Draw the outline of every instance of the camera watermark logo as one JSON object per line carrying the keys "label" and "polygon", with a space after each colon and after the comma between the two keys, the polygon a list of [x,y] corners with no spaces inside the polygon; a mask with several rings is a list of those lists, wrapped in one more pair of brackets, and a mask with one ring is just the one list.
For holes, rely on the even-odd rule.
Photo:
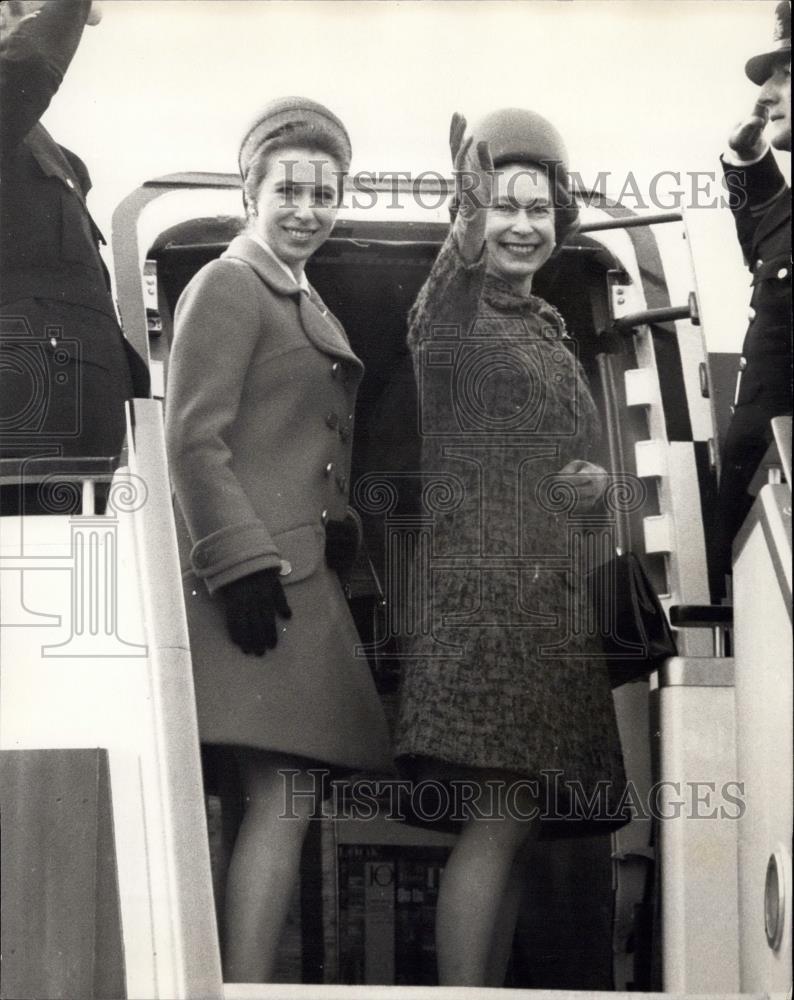
{"label": "camera watermark logo", "polygon": [[43,436],[53,428],[59,440],[79,437],[82,428],[80,363],[81,346],[78,340],[64,337],[62,327],[55,325],[45,325],[43,337],[35,335],[26,316],[2,316],[0,320],[0,433],[6,455],[20,453],[20,449],[41,451]]}
{"label": "camera watermark logo", "polygon": [[[521,316],[493,319],[481,315],[468,328],[455,324],[437,324],[432,327],[429,339],[419,344],[417,361],[419,425],[422,436],[462,435],[479,437],[500,433],[531,436],[553,433],[557,438],[575,434],[577,413],[576,344],[561,338],[556,327],[548,327],[539,332],[532,330]],[[563,385],[570,388],[569,405],[563,414],[555,407],[553,428],[549,425],[548,388]]]}

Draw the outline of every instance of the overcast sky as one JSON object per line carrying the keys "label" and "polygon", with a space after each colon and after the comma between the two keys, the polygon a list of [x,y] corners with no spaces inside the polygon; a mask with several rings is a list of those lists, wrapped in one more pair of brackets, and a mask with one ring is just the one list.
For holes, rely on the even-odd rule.
{"label": "overcast sky", "polygon": [[[606,170],[616,194],[632,170],[644,194],[659,171],[680,172],[685,190],[692,172],[718,170],[717,159],[732,123],[753,106],[756,89],[743,75],[746,57],[770,47],[775,3],[756,0],[514,0],[510,2],[260,2],[256,0],[106,0],[103,23],[87,30],[72,66],[44,121],[59,141],[78,152],[88,164],[95,186],[91,204],[100,226],[109,234],[112,209],[123,196],[147,178],[180,169],[234,171],[240,131],[259,106],[271,97],[292,93],[315,97],[334,109],[348,125],[354,144],[353,170],[449,170],[447,140],[450,113],[457,108],[471,118],[505,104],[532,107],[552,119],[566,138],[572,166],[587,180]],[[737,350],[743,330],[748,289],[726,209],[703,209],[693,222],[704,294],[732,304],[730,319],[707,331],[711,350]]]}

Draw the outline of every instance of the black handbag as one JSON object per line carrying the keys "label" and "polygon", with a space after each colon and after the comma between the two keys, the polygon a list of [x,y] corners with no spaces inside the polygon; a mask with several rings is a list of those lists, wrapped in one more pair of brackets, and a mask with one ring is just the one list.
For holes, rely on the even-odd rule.
{"label": "black handbag", "polygon": [[[618,507],[614,509],[616,554],[588,574],[589,598],[597,632],[601,637],[607,660],[612,688],[647,677],[667,658],[677,655],[675,640],[665,612],[638,556],[632,551],[630,522],[627,511]],[[620,470],[627,468],[623,452],[619,406],[618,380],[615,371],[615,360],[608,351],[596,355],[603,395],[611,469]]]}
{"label": "black handbag", "polygon": [[637,555],[632,552],[621,552],[591,572],[588,577],[590,597],[596,625],[606,654],[611,685],[615,688],[627,683],[645,678],[659,666],[661,662],[677,654],[674,636],[663,608]]}

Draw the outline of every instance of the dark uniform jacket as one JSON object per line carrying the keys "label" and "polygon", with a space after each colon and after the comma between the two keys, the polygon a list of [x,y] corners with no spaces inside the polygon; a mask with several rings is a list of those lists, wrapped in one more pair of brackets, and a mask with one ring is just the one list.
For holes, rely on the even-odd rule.
{"label": "dark uniform jacket", "polygon": [[791,238],[791,210],[790,191],[770,150],[762,160],[749,166],[724,165],[726,182],[731,190],[731,205],[744,258],[752,274],[752,291],[749,313],[749,322],[740,360],[734,411],[725,443],[717,518],[722,569],[730,569],[730,546],[752,503],[747,488],[772,438],[770,424],[771,417],[792,413]]}
{"label": "dark uniform jacket", "polygon": [[4,455],[117,455],[124,438],[124,399],[148,394],[145,364],[122,336],[98,244],[102,238],[87,209],[85,200],[91,180],[81,159],[55,142],[39,120],[54,96],[80,40],[91,0],[61,0],[44,6],[37,16],[24,21],[0,42],[0,308],[3,356],[2,423]]}

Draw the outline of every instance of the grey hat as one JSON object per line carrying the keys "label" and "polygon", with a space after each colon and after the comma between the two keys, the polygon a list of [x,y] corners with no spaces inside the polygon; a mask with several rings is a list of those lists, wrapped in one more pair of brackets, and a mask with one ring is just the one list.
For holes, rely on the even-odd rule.
{"label": "grey hat", "polygon": [[746,76],[758,86],[762,86],[772,74],[777,63],[787,55],[790,60],[791,44],[791,5],[790,0],[782,0],[778,4],[775,11],[775,26],[773,34],[773,48],[748,60],[745,67]]}
{"label": "grey hat", "polygon": [[344,173],[349,169],[352,149],[348,133],[340,119],[323,105],[308,98],[292,96],[275,99],[261,109],[244,134],[240,147],[238,159],[241,175],[244,180],[253,159],[261,145],[288,127],[302,127],[334,136],[344,157],[340,165]]}
{"label": "grey hat", "polygon": [[563,139],[555,127],[545,118],[536,112],[518,108],[504,108],[488,114],[473,125],[470,131],[475,144],[480,141],[488,141],[494,165],[510,162],[559,163],[565,172],[568,168],[568,155]]}

